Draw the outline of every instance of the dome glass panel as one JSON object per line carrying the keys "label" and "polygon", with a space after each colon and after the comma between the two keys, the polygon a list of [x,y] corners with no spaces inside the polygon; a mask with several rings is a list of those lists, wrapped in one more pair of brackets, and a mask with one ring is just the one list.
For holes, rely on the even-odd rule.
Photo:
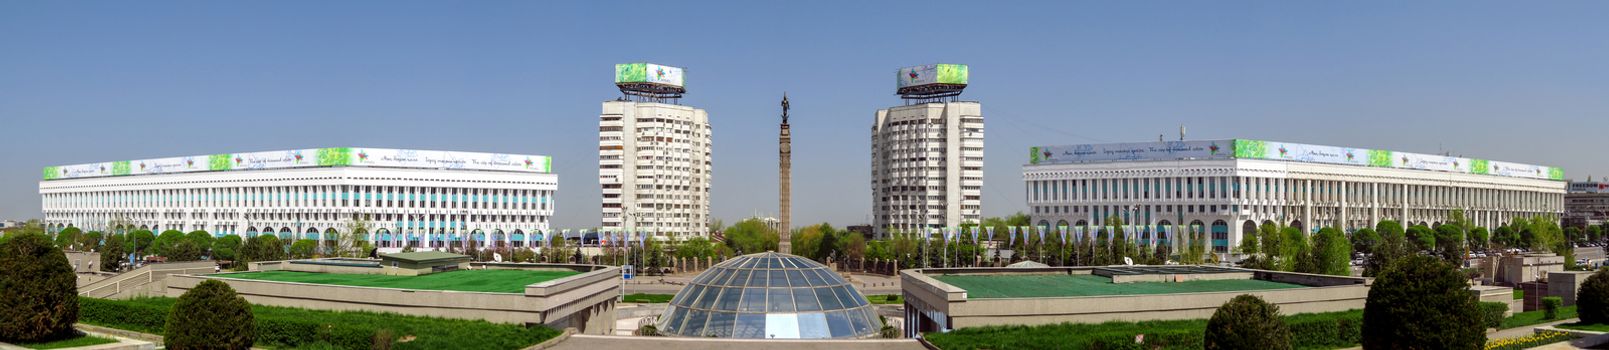
{"label": "dome glass panel", "polygon": [[673,297],[666,311],[656,323],[661,333],[674,336],[705,337],[802,339],[861,338],[874,337],[882,326],[871,304],[846,280],[820,263],[788,254],[768,252],[737,257],[718,264],[695,277]]}

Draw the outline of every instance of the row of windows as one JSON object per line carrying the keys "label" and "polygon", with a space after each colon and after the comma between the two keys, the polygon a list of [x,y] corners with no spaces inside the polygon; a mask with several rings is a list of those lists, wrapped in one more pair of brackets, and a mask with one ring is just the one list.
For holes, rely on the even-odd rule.
{"label": "row of windows", "polygon": [[346,207],[474,209],[552,210],[552,192],[543,190],[455,188],[394,186],[327,185],[323,186],[288,186],[117,191],[104,191],[42,194],[45,210],[105,208],[279,208]]}
{"label": "row of windows", "polygon": [[1036,202],[1056,201],[1129,200],[1156,199],[1239,199],[1264,200],[1309,200],[1321,203],[1347,202],[1354,203],[1378,203],[1386,205],[1445,206],[1471,206],[1540,208],[1547,210],[1561,209],[1562,194],[1543,192],[1443,186],[1385,184],[1362,182],[1218,176],[1220,177],[1183,177],[1060,180],[1036,180],[1027,182],[1027,197]]}

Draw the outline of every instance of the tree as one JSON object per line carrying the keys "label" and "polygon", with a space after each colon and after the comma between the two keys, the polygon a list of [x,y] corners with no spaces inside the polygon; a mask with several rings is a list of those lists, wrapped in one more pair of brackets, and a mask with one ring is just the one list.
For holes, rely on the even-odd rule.
{"label": "tree", "polygon": [[56,233],[56,234],[54,243],[60,248],[64,250],[74,250],[78,244],[82,234],[82,231],[76,227],[68,227]]}
{"label": "tree", "polygon": [[167,317],[163,338],[166,347],[170,349],[250,349],[255,336],[254,317],[249,303],[224,282],[208,279],[200,283],[177,299]]}
{"label": "tree", "polygon": [[150,253],[149,251],[155,239],[155,235],[150,230],[138,230],[131,233],[128,238],[130,244],[133,246],[136,257],[142,257],[145,255]]}
{"label": "tree", "polygon": [[155,241],[152,244],[151,250],[154,255],[163,256],[165,257],[168,254],[167,250],[180,241],[184,239],[184,233],[177,230],[166,230],[156,237]]}
{"label": "tree", "polygon": [[1239,252],[1246,255],[1255,255],[1259,253],[1259,238],[1257,232],[1253,231],[1254,232],[1247,232],[1243,233],[1242,240],[1238,248]]}
{"label": "tree", "polygon": [[1468,291],[1468,278],[1453,265],[1434,257],[1417,255],[1397,260],[1377,277],[1367,296],[1362,329],[1362,346],[1368,349],[1481,349],[1486,340],[1484,323],[1476,296]]}
{"label": "tree", "polygon": [[707,238],[701,237],[694,237],[680,243],[677,247],[676,252],[676,256],[680,258],[702,258],[714,256],[714,249],[713,244]]}
{"label": "tree", "polygon": [[1381,239],[1380,235],[1372,228],[1363,228],[1354,232],[1350,239],[1353,251],[1365,254],[1371,254]]}
{"label": "tree", "polygon": [[180,261],[192,261],[201,260],[204,250],[193,241],[186,239],[181,239],[167,248],[164,257],[169,261],[175,262]]}
{"label": "tree", "polygon": [[91,231],[80,236],[78,247],[84,251],[100,251],[102,248],[102,242],[105,237],[104,233],[100,231]]}
{"label": "tree", "polygon": [[1503,248],[1519,248],[1521,244],[1518,234],[1510,225],[1502,225],[1504,226],[1499,226],[1493,231],[1491,239],[1492,243]]}
{"label": "tree", "polygon": [[1406,234],[1409,239],[1410,247],[1413,252],[1433,251],[1436,243],[1435,231],[1424,225],[1416,225],[1408,228]]}
{"label": "tree", "polygon": [[1576,299],[1577,311],[1582,323],[1591,324],[1604,324],[1609,323],[1609,269],[1600,269],[1587,278],[1579,288]]}
{"label": "tree", "polygon": [[1204,340],[1206,349],[1292,349],[1288,326],[1279,314],[1278,307],[1252,295],[1239,295],[1219,307],[1210,318],[1205,331]]}
{"label": "tree", "polygon": [[1380,240],[1366,260],[1363,276],[1370,277],[1376,276],[1397,260],[1409,255],[1405,234],[1400,224],[1394,221],[1381,221],[1376,226],[1376,230],[1380,235]]}
{"label": "tree", "polygon": [[15,342],[35,342],[64,336],[74,331],[72,326],[78,319],[78,301],[76,293],[77,278],[62,249],[43,234],[27,232],[12,234],[0,246],[0,341]]}
{"label": "tree", "polygon": [[215,239],[211,234],[203,230],[198,230],[187,233],[183,239],[192,243],[202,254],[200,255],[206,255],[206,253],[212,246]]}
{"label": "tree", "polygon": [[289,258],[294,259],[306,259],[313,258],[318,247],[318,243],[316,240],[308,239],[300,239],[291,244],[288,254]]}
{"label": "tree", "polygon": [[1463,260],[1464,248],[1463,243],[1467,240],[1464,236],[1464,229],[1460,227],[1455,223],[1446,223],[1434,229],[1435,253],[1443,259],[1451,263],[1456,264]]}
{"label": "tree", "polygon": [[1480,251],[1484,251],[1488,249],[1490,236],[1489,231],[1483,227],[1476,227],[1468,230],[1467,243],[1470,250]]}
{"label": "tree", "polygon": [[735,224],[724,232],[726,245],[733,250],[745,254],[773,251],[777,249],[780,238],[776,231],[771,229],[758,219],[746,219]]}
{"label": "tree", "polygon": [[[258,262],[284,260],[285,253],[282,244],[278,238],[272,235],[260,235],[247,239],[241,250],[240,254],[241,262]],[[237,263],[237,267],[245,265]]]}
{"label": "tree", "polygon": [[123,263],[127,262],[127,243],[124,238],[124,235],[112,235],[106,238],[103,249],[100,250],[100,270],[108,272],[119,272]]}
{"label": "tree", "polygon": [[240,236],[231,234],[219,238],[213,241],[211,248],[212,256],[213,260],[228,261],[236,261],[240,258],[239,254],[243,241]]}
{"label": "tree", "polygon": [[1314,273],[1341,276],[1350,276],[1351,271],[1350,267],[1351,245],[1338,228],[1327,227],[1320,230],[1314,240],[1312,251]]}

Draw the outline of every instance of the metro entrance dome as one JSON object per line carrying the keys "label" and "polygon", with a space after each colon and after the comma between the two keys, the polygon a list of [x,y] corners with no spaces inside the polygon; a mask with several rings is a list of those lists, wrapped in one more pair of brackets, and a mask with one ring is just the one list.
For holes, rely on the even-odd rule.
{"label": "metro entrance dome", "polygon": [[883,325],[864,296],[844,279],[824,265],[808,259],[788,254],[767,252],[737,257],[723,262],[700,274],[675,295],[657,325],[659,332],[666,335],[692,337],[802,339],[865,338],[876,336]]}

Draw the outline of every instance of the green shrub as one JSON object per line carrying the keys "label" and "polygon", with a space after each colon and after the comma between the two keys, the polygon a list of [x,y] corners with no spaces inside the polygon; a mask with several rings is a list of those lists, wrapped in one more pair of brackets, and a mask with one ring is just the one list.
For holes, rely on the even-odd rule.
{"label": "green shrub", "polygon": [[[242,297],[238,296],[232,288],[225,283],[215,280],[205,280],[179,298],[169,313],[164,328],[164,342],[168,349],[248,349],[252,346],[255,333],[251,305]],[[192,245],[194,242],[183,242],[175,245]]]}
{"label": "green shrub", "polygon": [[1479,304],[1483,317],[1484,325],[1488,328],[1500,328],[1505,317],[1505,314],[1508,310],[1508,304],[1500,302],[1480,302]]}
{"label": "green shrub", "polygon": [[76,302],[76,284],[77,278],[62,249],[43,234],[26,233],[10,237],[0,245],[0,341],[17,342],[37,342],[69,335],[74,332],[72,326],[79,318],[79,308]]}
{"label": "green shrub", "polygon": [[640,327],[636,334],[639,336],[658,336],[659,334],[655,325],[651,324],[647,324]]}
{"label": "green shrub", "polygon": [[1220,306],[1208,321],[1204,336],[1206,349],[1291,349],[1290,333],[1284,320],[1280,318],[1277,306],[1268,303],[1258,297],[1250,295],[1240,295]]}
{"label": "green shrub", "polygon": [[1558,318],[1558,311],[1562,304],[1562,297],[1551,296],[1549,297],[1543,297],[1542,302],[1544,311],[1545,319],[1553,320]]}
{"label": "green shrub", "polygon": [[1284,318],[1289,328],[1292,348],[1343,348],[1357,346],[1361,340],[1362,320],[1362,312],[1356,310],[1343,312],[1292,315]]}
{"label": "green shrub", "polygon": [[1362,344],[1367,349],[1480,349],[1486,341],[1483,317],[1478,307],[1476,296],[1468,291],[1467,279],[1453,265],[1434,257],[1418,255],[1397,260],[1378,276],[1368,293],[1364,314]]}
{"label": "green shrub", "polygon": [[1578,315],[1582,323],[1593,324],[1602,324],[1609,323],[1609,269],[1600,269],[1585,280],[1578,291],[1576,302]]}

